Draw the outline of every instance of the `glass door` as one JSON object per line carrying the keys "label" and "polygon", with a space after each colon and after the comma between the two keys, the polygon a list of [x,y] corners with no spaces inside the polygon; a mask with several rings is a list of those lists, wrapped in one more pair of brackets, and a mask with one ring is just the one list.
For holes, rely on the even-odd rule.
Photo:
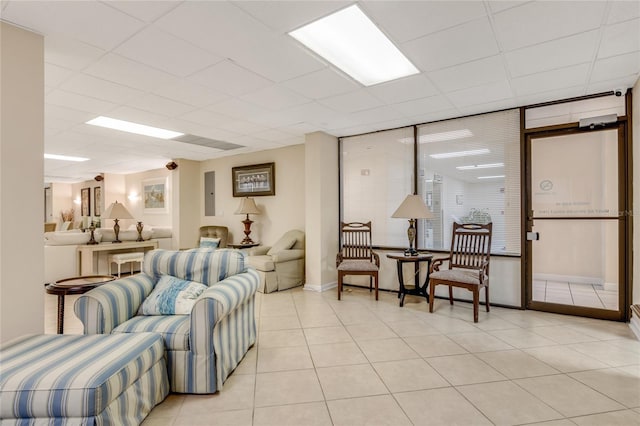
{"label": "glass door", "polygon": [[588,131],[573,129],[528,136],[526,141],[528,158],[527,179],[528,192],[527,243],[527,308],[562,313],[608,319],[622,319],[626,303],[625,252],[624,192],[625,180],[620,161],[623,144],[623,127]]}

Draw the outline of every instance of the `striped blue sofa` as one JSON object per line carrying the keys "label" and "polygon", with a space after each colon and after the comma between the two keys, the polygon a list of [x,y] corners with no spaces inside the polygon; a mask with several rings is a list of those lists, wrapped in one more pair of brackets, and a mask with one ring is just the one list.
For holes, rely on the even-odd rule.
{"label": "striped blue sofa", "polygon": [[139,425],[151,410],[167,396],[169,389],[163,342],[159,335],[151,333],[85,336],[81,335],[27,335],[7,343],[0,352],[0,424],[109,425]]}
{"label": "striped blue sofa", "polygon": [[[85,334],[95,334],[153,332],[161,334],[165,344],[170,385],[173,392],[203,394],[214,393],[222,388],[222,384],[239,363],[256,340],[255,307],[255,295],[260,280],[256,271],[246,266],[244,253],[238,250],[222,249],[214,250],[194,249],[182,251],[152,250],[145,255],[141,274],[113,281],[84,294],[75,302],[75,315],[82,321]],[[189,315],[144,316],[137,314],[140,306],[163,274],[186,280],[199,282],[209,286],[198,298]]]}

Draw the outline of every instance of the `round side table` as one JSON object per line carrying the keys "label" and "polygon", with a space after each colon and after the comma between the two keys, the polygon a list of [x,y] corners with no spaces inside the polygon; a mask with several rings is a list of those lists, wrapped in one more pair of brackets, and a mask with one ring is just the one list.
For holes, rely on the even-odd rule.
{"label": "round side table", "polygon": [[[407,294],[425,297],[428,303],[429,297],[427,290],[429,282],[429,271],[433,255],[420,253],[419,255],[408,256],[400,254],[387,254],[388,258],[396,260],[397,264],[397,270],[399,285],[398,297],[400,298],[400,307],[403,307],[405,296]],[[404,280],[403,265],[406,263],[414,263],[414,285],[409,285],[405,284]],[[427,262],[426,276],[425,277],[424,284],[420,285],[419,280],[419,275],[420,271],[419,264],[422,262]]]}
{"label": "round side table", "polygon": [[91,276],[82,276],[63,279],[46,285],[45,289],[47,294],[58,295],[57,315],[58,313],[57,324],[57,334],[63,334],[64,320],[64,299],[66,295],[70,295],[83,294],[103,284],[116,279],[116,277],[109,275],[93,275]]}

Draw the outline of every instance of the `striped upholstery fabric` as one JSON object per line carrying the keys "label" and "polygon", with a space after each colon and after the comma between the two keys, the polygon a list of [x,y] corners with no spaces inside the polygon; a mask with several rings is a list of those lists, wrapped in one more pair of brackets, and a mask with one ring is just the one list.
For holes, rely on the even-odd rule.
{"label": "striped upholstery fabric", "polygon": [[0,352],[0,417],[2,423],[33,424],[37,423],[56,424],[103,424],[136,425],[142,421],[155,405],[162,401],[169,391],[162,338],[149,332],[125,335],[48,335],[26,336],[8,343]]}
{"label": "striped upholstery fabric", "polygon": [[[142,273],[129,278],[110,282],[79,297],[75,306],[76,315],[82,320],[86,334],[105,333],[136,333],[140,331],[150,331],[162,334],[167,351],[168,370],[171,391],[181,393],[213,393],[221,389],[224,382],[256,340],[255,309],[255,296],[259,283],[259,275],[254,269],[246,267],[243,253],[236,250],[219,249],[214,251],[197,249],[182,251],[154,250],[146,254]],[[199,297],[189,316],[135,316],[142,301],[152,290],[154,285],[162,274],[174,274],[178,278],[205,283],[210,287]],[[130,294],[132,299],[121,298],[122,294]]]}

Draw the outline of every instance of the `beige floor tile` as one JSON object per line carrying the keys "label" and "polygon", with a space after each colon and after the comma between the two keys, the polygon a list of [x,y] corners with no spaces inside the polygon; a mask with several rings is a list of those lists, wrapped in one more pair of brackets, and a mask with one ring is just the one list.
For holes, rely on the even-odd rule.
{"label": "beige floor tile", "polygon": [[335,313],[343,325],[366,324],[379,322],[379,320],[375,314],[366,308],[359,305],[349,307],[349,305],[353,305],[356,303],[351,303],[349,304],[342,304],[334,305]]}
{"label": "beige floor tile", "polygon": [[261,331],[258,338],[260,349],[268,348],[281,347],[304,346],[307,344],[302,329],[294,329],[292,330],[283,330]]}
{"label": "beige floor tile", "polygon": [[181,394],[169,394],[160,404],[156,405],[148,416],[145,420],[148,420],[159,417],[174,417],[178,415],[186,397],[185,395]]}
{"label": "beige floor tile", "polygon": [[297,329],[301,328],[301,326],[297,315],[285,315],[279,316],[260,317],[260,331],[279,330],[293,329]]}
{"label": "beige floor tile", "polygon": [[421,357],[400,338],[390,338],[392,339],[372,340],[364,340],[359,342],[358,344],[365,355],[370,362],[374,362],[400,360],[420,358]]}
{"label": "beige floor tile", "polygon": [[330,327],[310,328],[304,328],[304,333],[308,344],[310,345],[332,343],[352,342],[353,339],[343,326],[334,326]]}
{"label": "beige floor tile", "polygon": [[640,425],[640,413],[630,410],[624,410],[622,411],[616,411],[605,413],[579,417],[575,417],[571,419],[575,424],[582,426],[601,426],[605,425],[610,426],[621,426]]}
{"label": "beige floor tile", "polygon": [[571,372],[595,369],[600,369],[610,367],[607,365],[586,355],[580,353],[566,346],[547,346],[543,347],[523,349],[523,351],[533,356],[541,361],[562,372]]}
{"label": "beige floor tile", "polygon": [[382,322],[378,320],[375,321],[370,323],[346,325],[346,328],[350,335],[357,341],[375,339],[386,339],[398,336],[393,331]]}
{"label": "beige floor tile", "polygon": [[297,370],[313,368],[313,364],[309,353],[309,349],[305,346],[298,346],[294,347],[259,348],[258,352],[257,371],[259,373],[279,371]]}
{"label": "beige floor tile", "polygon": [[436,388],[450,386],[448,382],[441,377],[424,359],[411,359],[411,360],[379,362],[372,365],[392,393]]}
{"label": "beige floor tile", "polygon": [[324,397],[316,373],[313,368],[308,370],[301,370],[270,373],[261,373],[256,375],[255,406],[260,407],[321,401],[323,401]]}
{"label": "beige floor tile", "polygon": [[640,364],[640,355],[632,351],[625,350],[606,341],[601,341],[597,342],[590,342],[567,345],[572,349],[589,356],[613,367],[620,367],[630,365],[636,365]]}
{"label": "beige floor tile", "polygon": [[309,313],[302,311],[299,315],[300,321],[303,327],[308,328],[321,327],[340,326],[341,322],[335,314],[327,314],[319,312],[318,313],[314,312]]}
{"label": "beige floor tile", "polygon": [[568,419],[562,419],[558,420],[554,420],[543,422],[542,422],[531,423],[526,426],[575,426],[575,423]]}
{"label": "beige floor tile", "polygon": [[224,384],[221,391],[211,395],[186,395],[183,404],[181,405],[179,417],[188,416],[197,416],[219,411],[234,410],[252,409],[254,404],[253,395],[254,395],[255,375],[234,375],[232,374]]}
{"label": "beige floor tile", "polygon": [[570,417],[624,409],[622,405],[594,390],[574,379],[565,375],[556,375],[514,380],[517,384],[565,416]]}
{"label": "beige floor tile", "polygon": [[283,300],[276,302],[269,302],[267,299],[266,303],[263,303],[259,312],[261,317],[274,316],[293,316],[297,315],[297,311],[295,306],[293,300]]}
{"label": "beige floor tile", "polygon": [[531,331],[543,337],[545,337],[559,344],[568,344],[593,341],[598,339],[591,336],[589,336],[569,327],[561,326],[546,326],[542,327],[535,327],[531,329]]}
{"label": "beige floor tile", "polygon": [[501,340],[506,342],[516,348],[524,348],[544,346],[557,345],[554,341],[541,336],[526,329],[517,328],[515,329],[490,331],[489,333]]}
{"label": "beige floor tile", "polygon": [[426,359],[429,364],[450,383],[455,386],[469,384],[481,383],[506,380],[506,377],[494,369],[488,364],[471,354],[457,355],[429,358]]}
{"label": "beige floor tile", "polygon": [[450,334],[448,337],[471,353],[492,351],[513,349],[512,346],[489,334],[484,332],[474,332],[470,333]]}
{"label": "beige floor tile", "polygon": [[378,425],[400,426],[405,425],[413,425],[391,395],[380,395],[368,397],[336,400],[327,402],[334,425],[339,426]]}
{"label": "beige floor tile", "polygon": [[595,370],[573,373],[568,375],[601,393],[613,399],[629,408],[640,407],[640,377],[636,376],[618,368],[610,368],[612,369]]}
{"label": "beige floor tile", "polygon": [[[475,326],[479,329],[486,331],[499,330],[514,329],[518,329],[518,326],[500,317],[497,316],[493,317],[487,318],[480,322],[476,323]],[[494,309],[492,307],[492,312]]]}
{"label": "beige floor tile", "polygon": [[176,418],[174,426],[209,426],[213,425],[230,426],[252,426],[253,409],[247,409],[245,410],[222,411],[214,413],[194,415],[188,414]]}
{"label": "beige floor tile", "polygon": [[463,354],[468,353],[465,349],[444,335],[429,335],[427,336],[421,336],[404,338],[405,342],[422,357],[432,357],[448,355]]}
{"label": "beige floor tile", "polygon": [[388,390],[378,376],[372,366],[368,364],[357,365],[333,367],[317,368],[317,372],[326,400],[340,399],[384,394],[388,394]]}
{"label": "beige floor tile", "polygon": [[256,408],[254,414],[253,426],[259,426],[331,426],[332,422],[325,402],[316,402],[312,403],[308,403]]}
{"label": "beige floor tile", "polygon": [[555,323],[552,319],[541,316],[538,312],[528,311],[513,311],[508,313],[500,314],[501,318],[506,320],[521,328],[528,328],[545,326],[549,326],[555,324]]}
{"label": "beige floor tile", "polygon": [[519,350],[510,350],[506,351],[502,351],[479,353],[475,355],[494,368],[509,379],[532,377],[555,374],[559,373],[558,371],[528,354]]}
{"label": "beige floor tile", "polygon": [[500,425],[507,425],[546,421],[563,418],[562,415],[512,382],[507,381],[461,386],[457,388],[468,400],[495,424]]}
{"label": "beige floor tile", "polygon": [[398,336],[403,337],[422,336],[435,334],[439,334],[441,333],[432,327],[425,321],[414,319],[409,320],[393,321],[386,321],[387,326],[393,330]]}
{"label": "beige floor tile", "polygon": [[239,375],[240,374],[255,374],[257,369],[257,354],[258,352],[257,345],[254,345],[246,354],[234,371],[233,374]]}
{"label": "beige floor tile", "polygon": [[492,425],[492,423],[454,388],[450,387],[447,388],[435,389],[393,394],[401,407],[415,425],[440,425],[444,426],[449,425]]}
{"label": "beige floor tile", "polygon": [[323,367],[362,364],[368,363],[367,359],[362,352],[356,343],[352,342],[345,342],[343,343],[335,343],[316,345],[310,345],[309,348],[315,367]]}
{"label": "beige floor tile", "polygon": [[[470,321],[466,321],[461,319],[453,318],[443,315],[440,313],[429,314],[426,318],[428,324],[441,333],[458,333],[473,332],[478,330],[473,324],[473,316],[472,312],[469,313],[470,317]],[[455,305],[453,309],[460,308],[464,304],[459,304],[461,306]],[[447,309],[451,309],[447,306]]]}

